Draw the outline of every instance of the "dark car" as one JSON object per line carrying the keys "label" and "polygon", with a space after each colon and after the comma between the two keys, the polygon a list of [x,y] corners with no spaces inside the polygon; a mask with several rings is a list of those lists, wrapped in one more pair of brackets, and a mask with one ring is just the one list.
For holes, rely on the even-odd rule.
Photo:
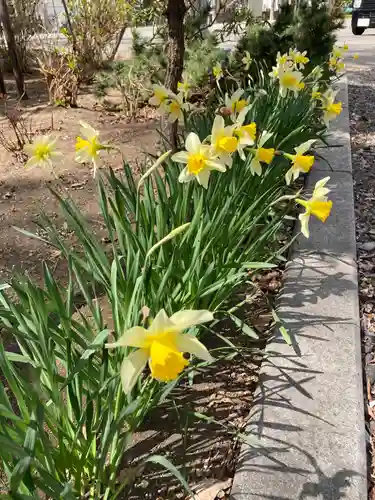
{"label": "dark car", "polygon": [[366,28],[375,28],[375,0],[354,0],[352,7],[352,31],[354,35],[362,35]]}

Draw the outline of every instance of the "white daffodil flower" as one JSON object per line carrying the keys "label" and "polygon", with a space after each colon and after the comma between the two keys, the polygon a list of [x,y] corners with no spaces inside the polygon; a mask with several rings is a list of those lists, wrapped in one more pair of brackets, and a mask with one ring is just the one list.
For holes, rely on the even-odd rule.
{"label": "white daffodil flower", "polygon": [[29,158],[25,165],[27,167],[39,166],[44,167],[51,167],[60,160],[63,156],[62,152],[57,151],[56,147],[57,139],[47,135],[41,136],[35,138],[32,143],[25,145],[23,149]]}
{"label": "white daffodil flower", "polygon": [[248,104],[248,99],[241,98],[244,94],[244,90],[240,88],[236,91],[235,91],[230,98],[227,93],[225,96],[225,107],[231,112],[231,116],[232,122],[236,120],[237,116]]}
{"label": "white daffodil flower", "polygon": [[170,91],[165,87],[161,85],[152,85],[153,90],[153,94],[151,98],[149,100],[149,104],[158,107],[162,106],[165,102],[170,96]]}
{"label": "white daffodil flower", "polygon": [[107,145],[103,144],[99,141],[99,132],[90,125],[85,122],[81,121],[80,123],[81,127],[80,131],[81,135],[77,137],[76,142],[76,153],[75,160],[80,163],[88,163],[92,162],[94,167],[93,175],[95,178],[96,171],[100,163],[100,155],[101,151],[111,149],[111,147]]}
{"label": "white daffodil flower", "polygon": [[323,121],[327,128],[329,128],[330,122],[338,116],[342,111],[342,102],[339,101],[335,103],[335,99],[338,91],[334,91],[331,87],[321,96],[321,98],[323,105],[322,107],[323,111]]}
{"label": "white daffodil flower", "polygon": [[286,64],[284,65],[280,65],[278,69],[278,76],[280,88],[280,95],[286,98],[288,90],[293,91],[295,95],[298,95],[298,92],[304,88],[305,86],[303,82],[301,82],[303,75],[300,71],[290,69],[290,65]]}
{"label": "white daffodil flower", "polygon": [[232,164],[232,155],[237,149],[238,143],[238,139],[233,136],[234,126],[226,126],[223,116],[216,115],[214,121],[211,134],[211,144],[213,153],[217,156],[220,162],[231,168]]}
{"label": "white daffodil flower", "polygon": [[245,160],[244,148],[246,147],[253,146],[255,142],[257,127],[255,122],[243,125],[250,107],[245,107],[240,113],[234,125],[234,134],[238,139],[237,150],[242,160]]}
{"label": "white daffodil flower", "polygon": [[195,179],[205,188],[208,189],[208,183],[211,171],[216,170],[222,172],[226,172],[226,167],[224,163],[220,161],[216,153],[213,153],[211,146],[202,144],[197,134],[191,132],[187,137],[185,143],[186,151],[177,152],[172,156],[172,160],[187,165],[180,174],[179,179],[180,182],[189,182]]}

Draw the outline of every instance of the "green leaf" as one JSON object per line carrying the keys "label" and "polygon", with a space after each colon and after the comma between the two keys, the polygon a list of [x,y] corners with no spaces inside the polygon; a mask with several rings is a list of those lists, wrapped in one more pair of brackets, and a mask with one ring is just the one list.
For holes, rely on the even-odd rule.
{"label": "green leaf", "polygon": [[71,372],[70,372],[68,377],[63,385],[62,384],[61,391],[70,384],[73,379],[86,365],[87,361],[97,350],[102,349],[105,341],[110,333],[110,330],[106,329],[98,334],[95,339],[93,343],[91,343],[89,347],[85,350]]}
{"label": "green leaf", "polygon": [[29,357],[24,355],[7,351],[5,351],[5,355],[8,360],[12,362],[19,363],[29,364],[32,366],[37,367],[37,363]]}
{"label": "green leaf", "polygon": [[230,317],[236,325],[240,328],[242,332],[251,337],[256,339],[260,338],[256,331],[249,326],[242,320],[238,318],[238,317],[231,313],[229,315]]}
{"label": "green leaf", "polygon": [[146,458],[144,462],[149,462],[154,463],[160,465],[173,474],[177,480],[181,483],[189,495],[191,495],[192,499],[196,499],[195,495],[190,488],[186,480],[175,466],[165,457],[161,455],[153,455]]}
{"label": "green leaf", "polygon": [[17,492],[18,489],[23,478],[30,466],[33,460],[32,456],[26,456],[19,461],[14,468],[11,475],[10,482],[10,488],[13,493]]}
{"label": "green leaf", "polygon": [[285,341],[288,345],[292,345],[292,340],[289,332],[284,326],[280,325],[279,328],[279,330],[283,337]]}

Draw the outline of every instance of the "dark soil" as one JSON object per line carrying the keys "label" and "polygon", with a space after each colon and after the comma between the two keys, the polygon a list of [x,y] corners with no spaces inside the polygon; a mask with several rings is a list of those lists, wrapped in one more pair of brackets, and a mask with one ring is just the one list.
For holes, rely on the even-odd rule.
{"label": "dark soil", "polygon": [[349,73],[349,97],[352,155],[355,203],[357,249],[357,257],[359,277],[359,293],[364,365],[366,415],[369,439],[368,443],[369,455],[369,500],[375,500],[375,70],[357,68],[354,74]]}

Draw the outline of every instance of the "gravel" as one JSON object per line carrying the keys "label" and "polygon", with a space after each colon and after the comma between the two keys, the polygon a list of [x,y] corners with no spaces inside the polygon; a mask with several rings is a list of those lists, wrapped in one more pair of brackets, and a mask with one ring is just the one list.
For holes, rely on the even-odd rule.
{"label": "gravel", "polygon": [[352,156],[354,185],[357,249],[357,257],[359,276],[359,292],[365,381],[366,417],[368,425],[369,471],[369,499],[375,500],[375,69],[371,70],[367,69],[363,71],[356,70],[354,74],[349,76],[349,98]]}

